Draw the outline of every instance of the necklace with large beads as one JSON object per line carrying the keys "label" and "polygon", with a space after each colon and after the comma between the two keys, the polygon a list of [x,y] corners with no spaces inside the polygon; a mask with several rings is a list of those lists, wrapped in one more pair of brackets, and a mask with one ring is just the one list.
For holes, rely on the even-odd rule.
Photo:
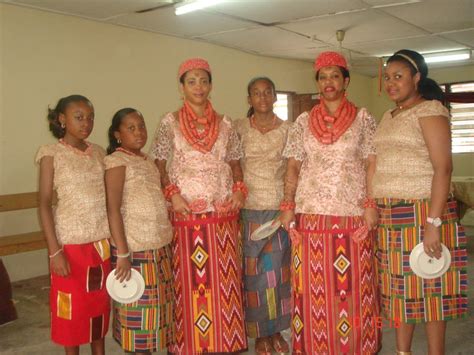
{"label": "necklace with large beads", "polygon": [[332,144],[338,140],[345,132],[350,127],[356,116],[357,111],[357,107],[345,98],[344,96],[342,100],[333,116],[328,114],[323,98],[320,103],[311,109],[309,123],[310,129],[314,137],[323,144]]}
{"label": "necklace with large beads", "polygon": [[[218,124],[217,115],[209,101],[207,103],[203,117],[198,117],[194,112],[187,101],[185,101],[183,106],[179,111],[179,119],[180,129],[187,142],[194,148],[202,153],[206,153],[211,151],[214,144],[217,139],[218,133]],[[200,132],[195,124],[199,124],[204,127]]]}

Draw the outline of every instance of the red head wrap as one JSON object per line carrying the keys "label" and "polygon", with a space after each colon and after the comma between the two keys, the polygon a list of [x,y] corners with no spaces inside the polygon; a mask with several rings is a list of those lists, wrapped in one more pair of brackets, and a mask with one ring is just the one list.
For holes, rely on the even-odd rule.
{"label": "red head wrap", "polygon": [[314,68],[317,73],[321,68],[328,66],[338,66],[346,69],[347,70],[348,68],[346,60],[343,55],[339,53],[331,51],[327,51],[322,53],[316,58],[314,65]]}
{"label": "red head wrap", "polygon": [[178,73],[178,78],[181,78],[182,75],[191,70],[197,69],[201,69],[207,71],[210,75],[211,71],[211,70],[208,62],[205,60],[201,58],[192,58],[185,61],[180,65]]}

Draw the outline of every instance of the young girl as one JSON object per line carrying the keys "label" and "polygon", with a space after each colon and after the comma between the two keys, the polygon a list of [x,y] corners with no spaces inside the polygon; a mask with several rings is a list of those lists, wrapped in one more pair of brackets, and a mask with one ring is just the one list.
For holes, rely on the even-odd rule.
{"label": "young girl", "polygon": [[[50,261],[51,279],[50,304],[51,310],[51,336],[53,341],[65,347],[66,354],[79,354],[79,344],[91,343],[92,354],[104,354],[104,337],[108,331],[110,307],[109,297],[105,288],[105,281],[110,269],[109,231],[106,212],[103,158],[105,154],[103,149],[86,141],[93,128],[94,120],[94,109],[91,103],[85,96],[73,95],[61,99],[53,110],[49,110],[48,120],[50,129],[54,136],[59,138],[59,143],[41,146],[35,160],[40,163],[39,202],[40,219],[47,243]],[[57,195],[57,205],[53,210],[52,203],[54,191]]]}
{"label": "young girl", "polygon": [[286,169],[286,160],[282,155],[290,123],[279,119],[273,111],[273,105],[276,100],[275,84],[268,78],[260,77],[251,80],[247,88],[250,107],[247,117],[236,122],[236,129],[240,136],[243,146],[244,156],[241,160],[245,183],[250,191],[241,215],[243,223],[244,281],[245,316],[247,335],[255,339],[255,352],[259,355],[271,354],[273,350],[279,353],[289,352],[289,347],[279,332],[290,327],[290,262],[291,250],[287,231],[281,228],[268,238],[256,241],[250,239],[251,233],[261,225],[273,219],[278,215],[280,203],[283,197],[284,174]]}
{"label": "young girl", "polygon": [[132,108],[123,108],[114,115],[109,131],[109,140],[108,155],[104,160],[106,171],[105,176],[107,196],[107,208],[111,233],[114,244],[112,248],[114,266],[116,266],[116,277],[121,280],[129,279],[132,267],[141,273],[145,281],[145,292],[137,302],[126,304],[114,302],[113,335],[116,340],[126,352],[149,353],[167,348],[172,339],[172,304],[173,300],[172,291],[171,249],[170,244],[172,233],[165,201],[161,189],[159,172],[153,161],[141,151],[147,140],[147,132],[144,120],[140,112]]}

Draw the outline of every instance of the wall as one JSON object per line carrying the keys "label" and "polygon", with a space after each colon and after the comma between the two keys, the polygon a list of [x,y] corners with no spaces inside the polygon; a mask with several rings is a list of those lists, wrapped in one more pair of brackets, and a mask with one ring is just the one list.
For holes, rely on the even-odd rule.
{"label": "wall", "polygon": [[[430,69],[428,76],[435,80],[439,83],[443,83],[469,81],[474,81],[474,65],[469,65],[467,66],[459,66],[448,68],[442,68]],[[374,115],[380,120],[384,112],[388,109],[394,107],[394,105],[387,97],[383,91],[379,96],[378,91],[378,78],[373,78],[371,84],[371,99],[370,106]],[[453,176],[474,176],[474,153],[455,153],[453,156]]]}
{"label": "wall", "polygon": [[[252,55],[239,51],[195,41],[187,40],[106,24],[4,4],[0,4],[0,61],[1,67],[0,80],[0,194],[37,191],[37,169],[32,160],[39,145],[56,141],[48,131],[46,117],[47,106],[54,106],[59,98],[74,93],[80,93],[90,98],[96,109],[96,122],[90,141],[106,146],[106,131],[113,113],[118,109],[127,106],[136,107],[143,112],[151,137],[161,115],[180,106],[180,98],[176,77],[179,63],[186,58],[200,56],[209,59],[213,73],[213,85],[212,100],[215,108],[235,118],[242,117],[247,111],[246,86],[249,79],[260,74],[273,78],[279,90],[303,93],[315,91],[311,62],[278,59]],[[47,258],[44,250],[9,256],[2,258],[13,281],[47,273]],[[27,232],[39,229],[36,211],[19,211],[0,214],[1,235]],[[357,103],[369,102],[369,94],[366,88],[370,83],[370,78],[355,74],[351,83],[350,97]]]}

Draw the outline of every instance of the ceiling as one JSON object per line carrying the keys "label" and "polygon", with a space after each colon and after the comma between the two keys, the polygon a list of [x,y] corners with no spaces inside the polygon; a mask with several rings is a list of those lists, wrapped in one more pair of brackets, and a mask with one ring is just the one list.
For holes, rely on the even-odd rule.
{"label": "ceiling", "polygon": [[[183,0],[0,0],[1,2],[81,17],[110,24],[120,25],[173,36],[207,42],[259,55],[312,61],[318,53],[327,50],[341,50],[350,59],[351,69],[360,73],[374,76],[377,72],[377,57],[388,55],[399,49],[408,48],[424,53],[462,49],[474,50],[474,0],[225,0],[221,3],[206,9],[180,16],[174,15],[174,6]],[[336,37],[336,30],[345,30],[345,37],[341,44]],[[474,64],[474,58],[467,62],[462,64]]]}

